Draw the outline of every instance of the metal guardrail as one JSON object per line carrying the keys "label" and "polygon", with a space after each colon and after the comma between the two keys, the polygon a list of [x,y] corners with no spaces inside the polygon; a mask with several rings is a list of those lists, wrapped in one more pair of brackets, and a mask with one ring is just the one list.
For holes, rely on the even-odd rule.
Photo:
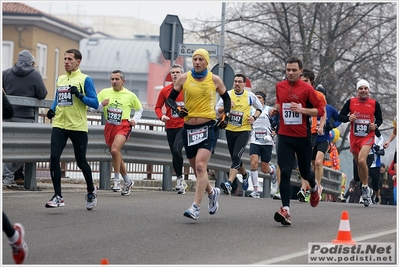
{"label": "metal guardrail", "polygon": [[[50,144],[52,125],[47,123],[29,123],[3,122],[3,162],[25,162],[25,189],[37,190],[36,177],[36,162],[49,162],[50,154]],[[139,129],[133,129],[131,137],[126,143],[121,151],[125,162],[130,163],[158,164],[164,166],[163,181],[163,190],[172,191],[171,156],[165,132]],[[104,125],[89,125],[89,132],[87,156],[87,161],[100,161],[100,189],[110,189],[111,163],[112,159],[103,138]],[[226,180],[224,176],[229,172],[231,161],[226,140],[218,139],[216,149],[209,162],[208,168],[217,171],[219,175],[218,181]],[[340,194],[341,188],[342,172],[325,167],[322,180],[323,192],[330,194]],[[38,108],[49,108],[53,101],[49,100],[39,100],[32,98],[25,97],[7,96],[12,105],[32,106],[37,108],[36,121],[38,121]],[[69,139],[61,157],[62,162],[74,162],[75,160],[72,144]],[[291,185],[301,186],[301,181],[297,178],[298,171],[292,170]],[[144,110],[142,118],[157,119],[154,111]],[[263,191],[269,196],[270,183],[263,183]],[[270,179],[270,174],[263,174],[259,169],[259,178]],[[241,157],[245,166],[250,166],[249,157]],[[276,162],[276,155],[272,154],[271,163]],[[190,166],[188,161],[184,156],[184,166]],[[250,151],[248,146],[246,151]]]}
{"label": "metal guardrail", "polygon": [[[3,162],[48,162],[50,155],[50,144],[52,124],[33,124],[10,122],[3,122]],[[165,132],[137,129],[133,129],[130,139],[126,143],[121,152],[125,163],[146,163],[157,164],[167,166],[171,166],[171,156]],[[103,136],[104,125],[89,125],[87,160],[111,163],[112,158],[104,141]],[[226,141],[219,139],[214,153],[209,161],[208,168],[218,171],[229,173],[231,162]],[[322,182],[325,193],[335,194],[339,194],[341,187],[341,172],[336,171],[328,168],[324,168],[324,176]],[[100,171],[100,188],[105,189],[109,189],[111,169],[103,167]],[[72,144],[69,139],[61,157],[61,161],[67,162],[75,161]],[[26,174],[25,181],[25,188],[35,190],[36,188],[36,177],[34,171],[30,178]],[[171,175],[164,174],[164,180],[165,190],[171,190],[172,184]],[[294,170],[290,181],[294,185],[300,186],[300,181],[297,177],[297,171]],[[243,157],[242,160],[246,166],[250,166],[249,157]],[[263,174],[260,170],[259,177],[266,179],[270,179],[269,174]],[[185,157],[184,165],[189,167],[189,163]],[[276,162],[275,154],[273,155],[272,162]]]}

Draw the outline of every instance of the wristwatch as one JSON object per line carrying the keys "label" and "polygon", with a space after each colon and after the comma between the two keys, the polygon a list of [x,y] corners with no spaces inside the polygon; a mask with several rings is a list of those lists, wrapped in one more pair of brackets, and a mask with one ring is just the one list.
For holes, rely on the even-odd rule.
{"label": "wristwatch", "polygon": [[257,120],[258,116],[257,118],[255,115],[251,116],[255,119],[253,120]]}

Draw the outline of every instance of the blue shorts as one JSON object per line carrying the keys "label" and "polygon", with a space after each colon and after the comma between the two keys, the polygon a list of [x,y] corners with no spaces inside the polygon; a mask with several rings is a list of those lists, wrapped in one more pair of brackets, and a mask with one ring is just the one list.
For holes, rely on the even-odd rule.
{"label": "blue shorts", "polygon": [[[182,135],[183,142],[187,158],[190,159],[196,157],[197,151],[201,148],[207,149],[213,153],[216,146],[217,140],[219,136],[219,128],[215,126],[215,122],[216,121],[212,120],[206,123],[198,125],[190,125],[184,124]],[[189,145],[189,143],[193,143],[192,139],[189,140],[190,137],[187,132],[196,129],[204,129],[205,127],[207,134],[207,138],[200,142],[201,143],[193,144]]]}

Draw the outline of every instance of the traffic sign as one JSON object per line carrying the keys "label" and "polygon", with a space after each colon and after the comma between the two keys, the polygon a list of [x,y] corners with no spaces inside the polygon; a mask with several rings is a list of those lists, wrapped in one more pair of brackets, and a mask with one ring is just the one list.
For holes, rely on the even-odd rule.
{"label": "traffic sign", "polygon": [[178,16],[168,14],[161,25],[160,30],[159,45],[163,54],[165,59],[173,61],[177,58],[178,44],[183,42],[183,38],[184,30]]}
{"label": "traffic sign", "polygon": [[245,85],[244,89],[249,90],[247,91],[252,91],[252,85],[249,78],[247,76]]}
{"label": "traffic sign", "polygon": [[191,57],[194,51],[200,48],[202,48],[208,51],[211,58],[212,57],[218,57],[218,45],[194,44],[184,44],[180,43],[178,46],[178,55],[181,56],[189,56]]}
{"label": "traffic sign", "polygon": [[164,87],[168,85],[173,82],[173,79],[170,72],[169,72],[165,78],[163,85]]}
{"label": "traffic sign", "polygon": [[[234,71],[231,66],[225,63],[224,65],[224,69],[223,74],[224,72],[223,78],[223,82],[227,90],[229,90],[233,88],[234,72]],[[211,72],[214,74],[218,75],[219,73],[219,64],[217,64],[212,68]]]}

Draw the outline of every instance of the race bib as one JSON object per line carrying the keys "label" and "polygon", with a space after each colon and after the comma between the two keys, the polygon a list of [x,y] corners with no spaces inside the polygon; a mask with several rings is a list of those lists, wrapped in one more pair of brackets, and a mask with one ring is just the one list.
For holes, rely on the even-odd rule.
{"label": "race bib", "polygon": [[243,123],[243,118],[244,112],[236,111],[234,111],[234,110],[230,112],[230,118],[229,123],[232,125],[241,127]]}
{"label": "race bib", "polygon": [[[291,103],[283,103],[283,112],[282,110],[284,124],[289,125],[298,125],[302,124],[302,114],[297,113],[290,110],[291,107]],[[300,104],[299,104],[300,106],[302,105]]]}
{"label": "race bib", "polygon": [[205,126],[200,128],[187,130],[188,146],[192,146],[200,143],[208,138],[208,126]]}
{"label": "race bib", "polygon": [[255,141],[260,142],[265,142],[265,139],[267,135],[267,132],[263,131],[255,131]]}
{"label": "race bib", "polygon": [[[172,112],[171,116],[172,114],[172,118],[180,118],[177,112],[172,109],[171,112]],[[176,102],[177,106],[182,107],[184,107],[184,102]]]}
{"label": "race bib", "polygon": [[71,92],[70,91],[69,86],[62,86],[57,89],[58,91],[58,98],[57,105],[60,106],[71,106],[73,105],[73,101]]}
{"label": "race bib", "polygon": [[362,137],[367,136],[370,131],[370,120],[360,119],[356,119],[354,122],[354,135]]}
{"label": "race bib", "polygon": [[116,125],[120,125],[122,121],[122,114],[123,110],[119,108],[109,107],[108,106],[107,113],[107,121],[108,123]]}

